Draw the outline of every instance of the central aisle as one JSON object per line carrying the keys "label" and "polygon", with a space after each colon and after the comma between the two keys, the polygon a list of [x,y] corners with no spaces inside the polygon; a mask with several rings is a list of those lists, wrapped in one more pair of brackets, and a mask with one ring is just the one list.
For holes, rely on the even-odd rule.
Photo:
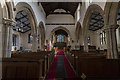
{"label": "central aisle", "polygon": [[57,53],[57,55],[55,55],[55,57],[51,66],[45,79],[46,80],[77,80],[77,78],[73,70],[65,56],[63,51],[61,50],[60,49]]}

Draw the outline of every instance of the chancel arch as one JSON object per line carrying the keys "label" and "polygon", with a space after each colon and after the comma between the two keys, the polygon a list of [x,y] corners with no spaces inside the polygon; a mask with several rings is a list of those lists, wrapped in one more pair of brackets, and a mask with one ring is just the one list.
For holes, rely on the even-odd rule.
{"label": "chancel arch", "polygon": [[[71,37],[70,31],[66,28],[61,26],[54,28],[51,32],[50,37],[51,35],[50,42],[51,46],[50,44],[51,48],[55,47],[56,45],[60,43],[65,43],[60,45],[63,45],[63,47],[65,47],[70,46],[71,42],[70,43]],[[66,45],[64,45],[64,44],[65,44]]]}
{"label": "chancel arch", "polygon": [[[102,44],[101,46],[100,42],[99,35],[103,30],[104,32],[104,13],[103,9],[99,6],[95,4],[93,4],[89,6],[85,15],[85,16],[83,23],[84,28],[83,26],[83,28],[84,32],[83,30],[84,42],[84,50],[87,52],[91,51],[92,50],[93,51],[97,49],[102,49],[103,47],[103,50],[107,48],[106,47],[104,48]],[[95,48],[90,50],[90,48],[92,45],[92,48]],[[105,47],[106,45],[107,44],[104,45]]]}
{"label": "chancel arch", "polygon": [[[26,3],[22,2],[21,2],[19,3],[15,6],[16,11],[15,9],[15,13],[16,17],[15,15],[16,24],[18,24],[12,29],[14,30],[17,35],[18,33],[18,37],[17,37],[19,41],[17,42],[20,42],[16,44],[18,44],[17,46],[17,50],[15,45],[13,48],[14,50],[12,51],[21,50],[19,51],[23,50],[36,52],[37,50],[37,28],[36,28],[37,26],[36,19],[33,11],[30,5]],[[25,37],[27,38],[22,38]]]}

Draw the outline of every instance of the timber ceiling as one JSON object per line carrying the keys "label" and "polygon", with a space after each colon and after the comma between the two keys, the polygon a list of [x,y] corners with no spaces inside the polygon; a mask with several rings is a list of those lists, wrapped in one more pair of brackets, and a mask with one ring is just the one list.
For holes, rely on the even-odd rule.
{"label": "timber ceiling", "polygon": [[13,30],[23,33],[27,32],[27,31],[31,30],[30,22],[27,15],[25,11],[21,11],[19,12],[18,12],[15,19],[17,24],[15,25],[17,26],[13,27]]}
{"label": "timber ceiling", "polygon": [[[43,2],[41,3],[45,11],[47,17],[49,14],[72,14],[70,15],[74,16],[74,14],[79,4],[79,2]],[[63,9],[67,12],[65,13],[55,13],[53,12],[57,9]]]}
{"label": "timber ceiling", "polygon": [[89,25],[89,30],[94,31],[101,29],[104,25],[104,20],[101,14],[97,12],[93,12],[95,13],[92,13]]}

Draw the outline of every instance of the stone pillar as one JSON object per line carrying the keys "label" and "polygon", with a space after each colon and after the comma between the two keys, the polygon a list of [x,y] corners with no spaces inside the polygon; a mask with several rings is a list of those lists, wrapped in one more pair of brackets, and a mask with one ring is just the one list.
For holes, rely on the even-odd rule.
{"label": "stone pillar", "polygon": [[3,30],[3,25],[1,20],[0,22],[0,56],[1,60],[3,55],[2,54],[3,45],[2,47],[3,41],[3,34],[2,36],[3,32],[2,34]]}
{"label": "stone pillar", "polygon": [[41,43],[42,45],[41,35],[40,33],[39,36],[39,42],[40,50],[42,50],[42,46]]}
{"label": "stone pillar", "polygon": [[42,36],[41,41],[41,50],[44,51],[44,45],[45,45],[42,35],[41,38]]}
{"label": "stone pillar", "polygon": [[87,36],[85,36],[84,41],[84,51],[87,52],[88,52],[88,43]]}
{"label": "stone pillar", "polygon": [[3,57],[11,57],[11,53],[12,43],[12,27],[16,25],[16,22],[12,19],[3,18],[3,27],[4,25],[3,34]]}
{"label": "stone pillar", "polygon": [[32,36],[33,37],[32,42],[32,52],[37,52],[37,45],[38,47],[37,40],[37,34],[33,33]]}
{"label": "stone pillar", "polygon": [[106,37],[107,41],[107,58],[110,59],[118,59],[118,54],[117,41],[116,34],[116,30],[118,27],[118,25],[107,25],[106,27],[108,28],[105,29],[107,38]]}

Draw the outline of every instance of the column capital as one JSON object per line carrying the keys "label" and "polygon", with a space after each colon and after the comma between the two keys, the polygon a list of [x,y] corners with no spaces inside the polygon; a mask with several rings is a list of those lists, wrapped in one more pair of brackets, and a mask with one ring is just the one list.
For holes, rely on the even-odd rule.
{"label": "column capital", "polygon": [[4,25],[12,26],[12,27],[16,26],[16,21],[12,20],[14,19],[3,18],[2,20]]}
{"label": "column capital", "polygon": [[115,29],[116,29],[120,26],[117,24],[115,25],[106,25],[106,29],[105,27],[104,30]]}

